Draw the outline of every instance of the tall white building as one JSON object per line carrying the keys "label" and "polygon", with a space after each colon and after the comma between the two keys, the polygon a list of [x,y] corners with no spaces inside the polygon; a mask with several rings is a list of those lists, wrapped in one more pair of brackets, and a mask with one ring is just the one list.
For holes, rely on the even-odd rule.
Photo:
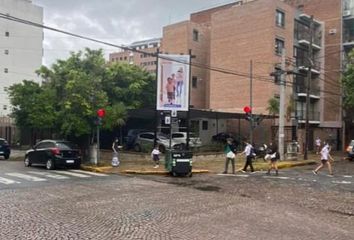
{"label": "tall white building", "polygon": [[[0,117],[4,117],[11,113],[11,106],[7,94],[4,89],[16,83],[20,83],[25,79],[40,82],[40,78],[35,74],[35,70],[39,69],[42,64],[43,48],[42,44],[43,40],[43,30],[40,28],[34,27],[21,23],[14,22],[6,19],[0,18]],[[0,13],[42,24],[43,22],[43,11],[42,7],[36,6],[29,0],[0,0]]]}

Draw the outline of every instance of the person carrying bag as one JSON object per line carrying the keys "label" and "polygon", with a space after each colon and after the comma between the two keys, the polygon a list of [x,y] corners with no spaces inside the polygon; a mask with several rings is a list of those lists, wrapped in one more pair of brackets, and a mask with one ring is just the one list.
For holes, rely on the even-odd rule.
{"label": "person carrying bag", "polygon": [[224,151],[226,155],[225,169],[223,173],[223,174],[227,174],[228,170],[229,161],[230,163],[231,161],[232,169],[232,173],[235,174],[235,162],[236,152],[236,148],[232,141],[232,139],[227,139],[227,143]]}

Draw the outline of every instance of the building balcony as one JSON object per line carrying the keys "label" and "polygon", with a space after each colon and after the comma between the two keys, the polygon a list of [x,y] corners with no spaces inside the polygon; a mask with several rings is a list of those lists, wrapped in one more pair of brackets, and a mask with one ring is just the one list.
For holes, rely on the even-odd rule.
{"label": "building balcony", "polygon": [[[309,71],[308,62],[304,57],[300,57],[298,58],[297,59],[296,64],[299,71],[303,72],[307,72]],[[318,75],[320,74],[321,66],[321,62],[317,61],[314,61],[312,66],[311,68],[311,72]]]}
{"label": "building balcony", "polygon": [[[297,85],[295,91],[296,89],[296,95],[301,99],[302,99],[306,100],[307,94],[306,86],[304,85]],[[320,88],[316,86],[311,86],[310,91],[310,98],[314,99],[315,100],[319,100],[320,98]]]}
{"label": "building balcony", "polygon": [[[298,31],[296,34],[296,38],[299,44],[303,46],[308,47],[310,46],[311,37],[310,36],[309,29],[305,30],[306,29],[300,30],[302,29],[298,29]],[[321,34],[319,31],[315,31],[315,36],[312,43],[313,50],[321,50],[321,46],[322,38]]]}
{"label": "building balcony", "polygon": [[[320,112],[316,111],[309,111],[309,123],[312,124],[320,124]],[[306,121],[306,111],[304,110],[298,110],[295,112],[296,116],[296,117],[299,123],[305,123]]]}

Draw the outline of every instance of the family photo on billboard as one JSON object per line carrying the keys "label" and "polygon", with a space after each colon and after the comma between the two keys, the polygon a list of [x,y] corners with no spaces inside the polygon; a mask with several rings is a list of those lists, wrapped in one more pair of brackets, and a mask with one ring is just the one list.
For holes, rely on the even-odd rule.
{"label": "family photo on billboard", "polygon": [[158,72],[157,103],[157,110],[167,110],[188,111],[189,85],[189,55],[173,55],[159,54],[163,58],[159,58],[158,65]]}

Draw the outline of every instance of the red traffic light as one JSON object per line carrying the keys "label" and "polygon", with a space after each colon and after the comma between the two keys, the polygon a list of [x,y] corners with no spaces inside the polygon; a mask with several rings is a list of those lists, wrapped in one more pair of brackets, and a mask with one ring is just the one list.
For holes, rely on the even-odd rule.
{"label": "red traffic light", "polygon": [[97,112],[97,116],[101,118],[103,118],[105,115],[105,110],[103,109],[98,109]]}
{"label": "red traffic light", "polygon": [[250,113],[252,111],[250,107],[249,106],[245,106],[243,109],[245,113]]}

